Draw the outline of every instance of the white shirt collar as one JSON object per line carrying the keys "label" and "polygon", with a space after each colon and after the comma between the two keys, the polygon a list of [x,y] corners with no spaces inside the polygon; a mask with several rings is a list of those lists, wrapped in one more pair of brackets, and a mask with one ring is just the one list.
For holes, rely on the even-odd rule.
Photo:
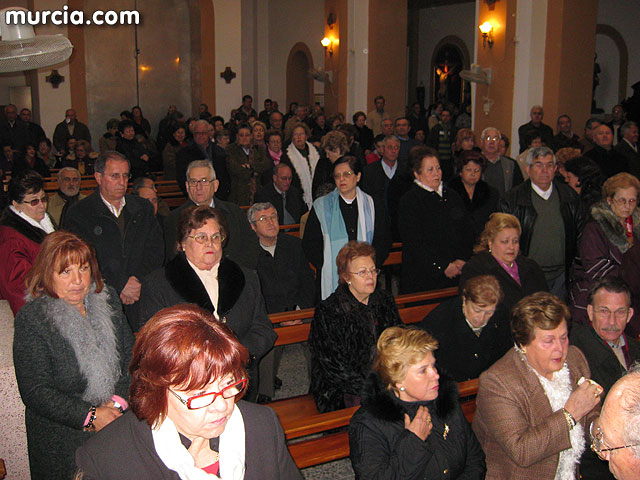
{"label": "white shirt collar", "polygon": [[11,204],[10,210],[21,218],[26,221],[31,225],[45,231],[47,234],[52,233],[55,229],[51,220],[48,213],[46,213],[42,220],[39,222],[30,217],[23,212],[18,210]]}
{"label": "white shirt collar", "polygon": [[381,163],[383,168],[383,170],[388,178],[391,179],[393,178],[397,169],[398,164],[397,160],[391,168],[385,161],[381,159]]}
{"label": "white shirt collar", "polygon": [[443,185],[442,180],[440,183],[437,189],[438,190],[435,190],[422,183],[417,179],[414,179],[414,183],[418,185],[420,187],[430,192],[434,192],[438,194],[441,198],[443,195]]}
{"label": "white shirt collar", "polygon": [[531,186],[534,191],[541,197],[547,201],[550,197],[553,191],[553,183],[552,183],[547,191],[545,191],[540,188],[532,182],[531,181]]}
{"label": "white shirt collar", "polygon": [[114,206],[103,197],[101,193],[100,192],[100,196],[103,202],[107,207],[112,214],[117,218],[119,217],[126,204],[126,201],[124,196],[122,197],[119,209]]}

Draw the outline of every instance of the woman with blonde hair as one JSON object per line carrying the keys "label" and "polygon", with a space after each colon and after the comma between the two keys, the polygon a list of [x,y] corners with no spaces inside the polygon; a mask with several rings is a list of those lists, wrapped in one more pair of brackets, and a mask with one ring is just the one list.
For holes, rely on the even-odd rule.
{"label": "woman with blonde hair", "polygon": [[478,243],[474,248],[475,255],[464,265],[460,278],[460,285],[464,285],[467,280],[478,275],[492,275],[496,277],[504,294],[503,304],[509,310],[522,298],[530,294],[541,291],[549,291],[543,272],[536,262],[520,254],[520,248],[519,241],[521,233],[520,223],[515,216],[504,213],[493,213],[486,224]]}
{"label": "woman with blonde hair", "polygon": [[378,340],[374,371],[367,380],[362,396],[362,406],[352,417],[349,431],[351,463],[358,479],[416,479],[421,478],[484,479],[485,469],[485,456],[463,413],[458,401],[457,385],[452,380],[441,378],[435,366],[434,352],[438,347],[438,341],[425,331],[417,328],[390,327],[383,332]]}

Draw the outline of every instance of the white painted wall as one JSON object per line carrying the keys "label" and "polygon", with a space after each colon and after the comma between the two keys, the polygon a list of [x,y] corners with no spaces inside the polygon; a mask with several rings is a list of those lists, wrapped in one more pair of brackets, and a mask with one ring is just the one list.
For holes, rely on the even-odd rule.
{"label": "white painted wall", "polygon": [[[314,68],[324,68],[324,50],[319,41],[324,37],[325,11],[323,0],[268,0],[269,41],[268,56],[268,64],[259,67],[268,69],[269,87],[268,96],[279,103],[280,109],[284,114],[288,108],[286,101],[286,72],[287,60],[291,49],[297,42],[304,42],[310,50],[312,55]],[[314,81],[314,90],[316,94],[323,92],[323,84]],[[261,106],[263,98],[258,99]]]}
{"label": "white painted wall", "polygon": [[[469,52],[471,59],[474,59],[474,45],[476,34],[476,6],[474,1],[468,3],[421,9],[419,15],[419,61],[417,85],[422,81],[425,87],[428,101],[431,81],[431,60],[433,56],[435,47],[445,36],[454,35],[463,40]],[[410,91],[408,97],[412,97]]]}
{"label": "white painted wall", "polygon": [[510,134],[511,142],[511,153],[513,157],[519,151],[518,130],[519,126],[530,121],[530,110],[533,105],[542,104],[544,85],[544,59],[545,43],[539,41],[540,38],[544,39],[546,35],[547,0],[519,0],[517,5],[516,22],[516,54],[514,80],[512,130]]}
{"label": "white painted wall", "polygon": [[[640,0],[599,0],[597,23],[609,25],[618,30],[625,40],[629,54],[628,81],[626,96],[630,96],[632,92],[630,86],[640,80],[640,58],[637,53],[637,49],[640,44],[640,31],[637,25],[637,21],[640,11]],[[596,50],[602,71],[600,75],[600,85],[596,90],[596,97],[597,105],[609,113],[614,105],[618,102],[617,94],[618,82],[618,65],[613,42],[607,37],[596,35]],[[605,83],[605,79],[613,79],[613,85]]]}
{"label": "white painted wall", "polygon": [[[216,109],[217,114],[229,118],[232,109],[236,108],[241,104],[242,94],[242,53],[241,49],[242,39],[241,2],[234,0],[213,0],[214,6],[215,28],[215,41]],[[236,77],[228,84],[219,75],[228,66],[236,73]]]}
{"label": "white painted wall", "polygon": [[369,21],[368,15],[369,9],[369,0],[349,0],[349,30],[348,37],[349,41],[348,50],[348,74],[347,87],[348,91],[347,100],[347,122],[351,123],[352,115],[357,111],[362,111],[367,112],[368,87],[368,43]]}

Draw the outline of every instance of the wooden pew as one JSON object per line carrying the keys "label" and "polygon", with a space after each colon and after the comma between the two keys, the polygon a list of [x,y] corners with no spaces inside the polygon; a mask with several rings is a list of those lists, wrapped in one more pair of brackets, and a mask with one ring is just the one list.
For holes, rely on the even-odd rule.
{"label": "wooden pew", "polygon": [[[326,413],[319,413],[312,395],[303,395],[276,401],[266,404],[276,412],[284,431],[290,453],[299,469],[346,457],[349,455],[348,434],[344,431],[323,435],[317,438],[305,439],[309,435],[321,433],[347,426],[358,407],[354,407]],[[402,295],[395,298],[402,321],[406,324],[412,324],[420,321],[443,300],[458,295],[458,289],[454,287],[441,290]],[[301,310],[269,315],[278,337],[275,345],[284,345],[302,342],[308,339],[314,309]],[[459,384],[460,397],[465,399],[462,404],[465,415],[471,422],[475,409],[475,395],[477,391],[477,380]],[[305,322],[299,325],[278,326],[280,323],[298,319]]]}

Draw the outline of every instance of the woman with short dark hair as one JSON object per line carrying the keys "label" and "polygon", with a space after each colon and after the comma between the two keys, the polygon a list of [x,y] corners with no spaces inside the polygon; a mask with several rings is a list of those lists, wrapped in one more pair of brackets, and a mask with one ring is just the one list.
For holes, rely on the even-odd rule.
{"label": "woman with short dark hair", "polygon": [[44,184],[41,176],[36,171],[28,171],[21,175],[16,175],[10,180],[8,191],[9,205],[4,211],[0,219],[0,297],[8,300],[14,315],[25,304],[25,276],[31,268],[45,236],[56,229],[52,219],[46,211],[49,198],[44,189]]}
{"label": "woman with short dark hair", "polygon": [[194,305],[182,304],[159,311],[140,331],[134,347],[131,365],[131,409],[109,429],[98,434],[76,452],[78,469],[90,479],[119,480],[123,478],[151,478],[159,480],[214,478],[254,480],[267,478],[291,480],[302,478],[286,448],[283,432],[272,409],[241,401],[247,389],[246,365],[249,355],[228,326],[216,320],[211,314]]}
{"label": "woman with short dark hair", "polygon": [[31,475],[31,479],[71,479],[75,470],[74,453],[95,431],[99,431],[121,415],[126,408],[130,378],[127,370],[133,344],[133,336],[123,313],[119,297],[113,288],[104,285],[93,248],[75,234],[59,231],[45,237],[33,267],[25,277],[30,300],[16,315],[13,355],[18,386],[24,404]]}

